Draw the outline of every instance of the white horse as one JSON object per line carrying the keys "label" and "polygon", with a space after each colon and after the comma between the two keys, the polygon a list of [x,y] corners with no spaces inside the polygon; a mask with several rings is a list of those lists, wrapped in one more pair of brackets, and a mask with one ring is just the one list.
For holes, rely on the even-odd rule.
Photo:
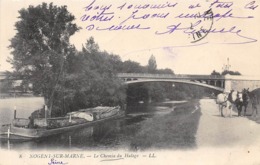
{"label": "white horse", "polygon": [[236,91],[232,91],[229,93],[227,92],[218,94],[216,100],[216,102],[219,106],[220,115],[223,117],[225,117],[225,114],[224,116],[223,112],[224,107],[226,111],[226,115],[228,113],[231,118],[232,116],[233,103],[234,104],[235,104],[239,101],[242,101],[242,94]]}

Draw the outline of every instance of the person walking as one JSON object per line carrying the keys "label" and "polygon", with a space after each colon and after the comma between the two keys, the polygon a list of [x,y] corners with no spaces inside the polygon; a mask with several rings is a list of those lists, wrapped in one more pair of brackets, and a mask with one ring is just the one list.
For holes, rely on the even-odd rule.
{"label": "person walking", "polygon": [[258,115],[257,105],[259,104],[259,101],[256,94],[253,94],[253,96],[251,100],[252,100],[252,115],[250,116],[257,117]]}

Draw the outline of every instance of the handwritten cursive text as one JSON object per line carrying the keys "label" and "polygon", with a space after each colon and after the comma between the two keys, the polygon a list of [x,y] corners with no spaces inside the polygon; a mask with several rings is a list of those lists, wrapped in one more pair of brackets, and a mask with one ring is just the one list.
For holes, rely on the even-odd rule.
{"label": "handwritten cursive text", "polygon": [[50,165],[64,165],[69,163],[61,161],[54,160],[56,159],[51,159],[49,163],[47,164]]}

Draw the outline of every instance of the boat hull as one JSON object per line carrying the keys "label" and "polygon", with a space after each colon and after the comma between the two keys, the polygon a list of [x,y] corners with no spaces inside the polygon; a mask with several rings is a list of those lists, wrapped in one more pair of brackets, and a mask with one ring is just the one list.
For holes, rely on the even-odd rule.
{"label": "boat hull", "polygon": [[125,115],[124,112],[121,112],[117,114],[116,115],[101,119],[93,121],[89,121],[84,123],[72,125],[64,127],[49,129],[34,129],[26,128],[16,127],[10,124],[11,125],[4,125],[1,127],[0,134],[0,139],[5,140],[29,140],[41,138],[59,134],[77,129],[86,127],[94,125],[94,124],[102,122],[108,120],[119,118],[123,117]]}

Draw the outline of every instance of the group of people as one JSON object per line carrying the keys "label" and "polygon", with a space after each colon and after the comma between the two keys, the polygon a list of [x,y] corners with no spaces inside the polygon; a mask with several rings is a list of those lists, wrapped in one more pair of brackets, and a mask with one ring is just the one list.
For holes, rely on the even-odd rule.
{"label": "group of people", "polygon": [[[238,95],[237,100],[241,99],[242,101],[240,109],[239,110],[238,106],[237,106],[239,113],[238,111],[238,116],[241,116],[242,107],[244,106],[244,117],[246,114],[246,112],[248,104],[251,102],[252,108],[252,112],[251,116],[256,117],[257,117],[258,113],[257,106],[259,104],[259,100],[256,93],[249,92],[249,89],[243,89],[243,91],[238,93],[241,93],[242,97],[240,98]],[[235,104],[237,104],[236,101]]]}
{"label": "group of people", "polygon": [[[257,106],[259,103],[259,101],[256,93],[249,92],[249,89],[243,89],[243,91],[239,93],[243,94],[242,95],[241,100],[242,100],[241,106],[239,109],[238,107],[240,106],[237,106],[239,113],[238,111],[238,116],[242,116],[241,115],[242,108],[244,105],[244,117],[246,114],[246,112],[248,104],[251,102],[252,108],[252,112],[251,116],[256,117],[257,117],[258,113]],[[237,100],[241,99],[240,98],[241,97],[237,97]],[[237,104],[236,101],[235,104]]]}
{"label": "group of people", "polygon": [[257,107],[259,103],[259,101],[258,97],[256,93],[249,92],[249,89],[243,89],[242,92],[238,92],[233,90],[224,92],[225,93],[221,93],[217,96],[216,103],[219,104],[219,108],[221,113],[221,116],[225,116],[223,113],[223,108],[226,107],[229,111],[230,116],[232,116],[232,104],[235,105],[238,111],[238,116],[242,116],[243,115],[241,113],[243,108],[244,112],[244,116],[246,115],[246,111],[249,104],[251,103],[252,107],[252,112],[251,116],[256,117],[258,116],[258,109]]}

